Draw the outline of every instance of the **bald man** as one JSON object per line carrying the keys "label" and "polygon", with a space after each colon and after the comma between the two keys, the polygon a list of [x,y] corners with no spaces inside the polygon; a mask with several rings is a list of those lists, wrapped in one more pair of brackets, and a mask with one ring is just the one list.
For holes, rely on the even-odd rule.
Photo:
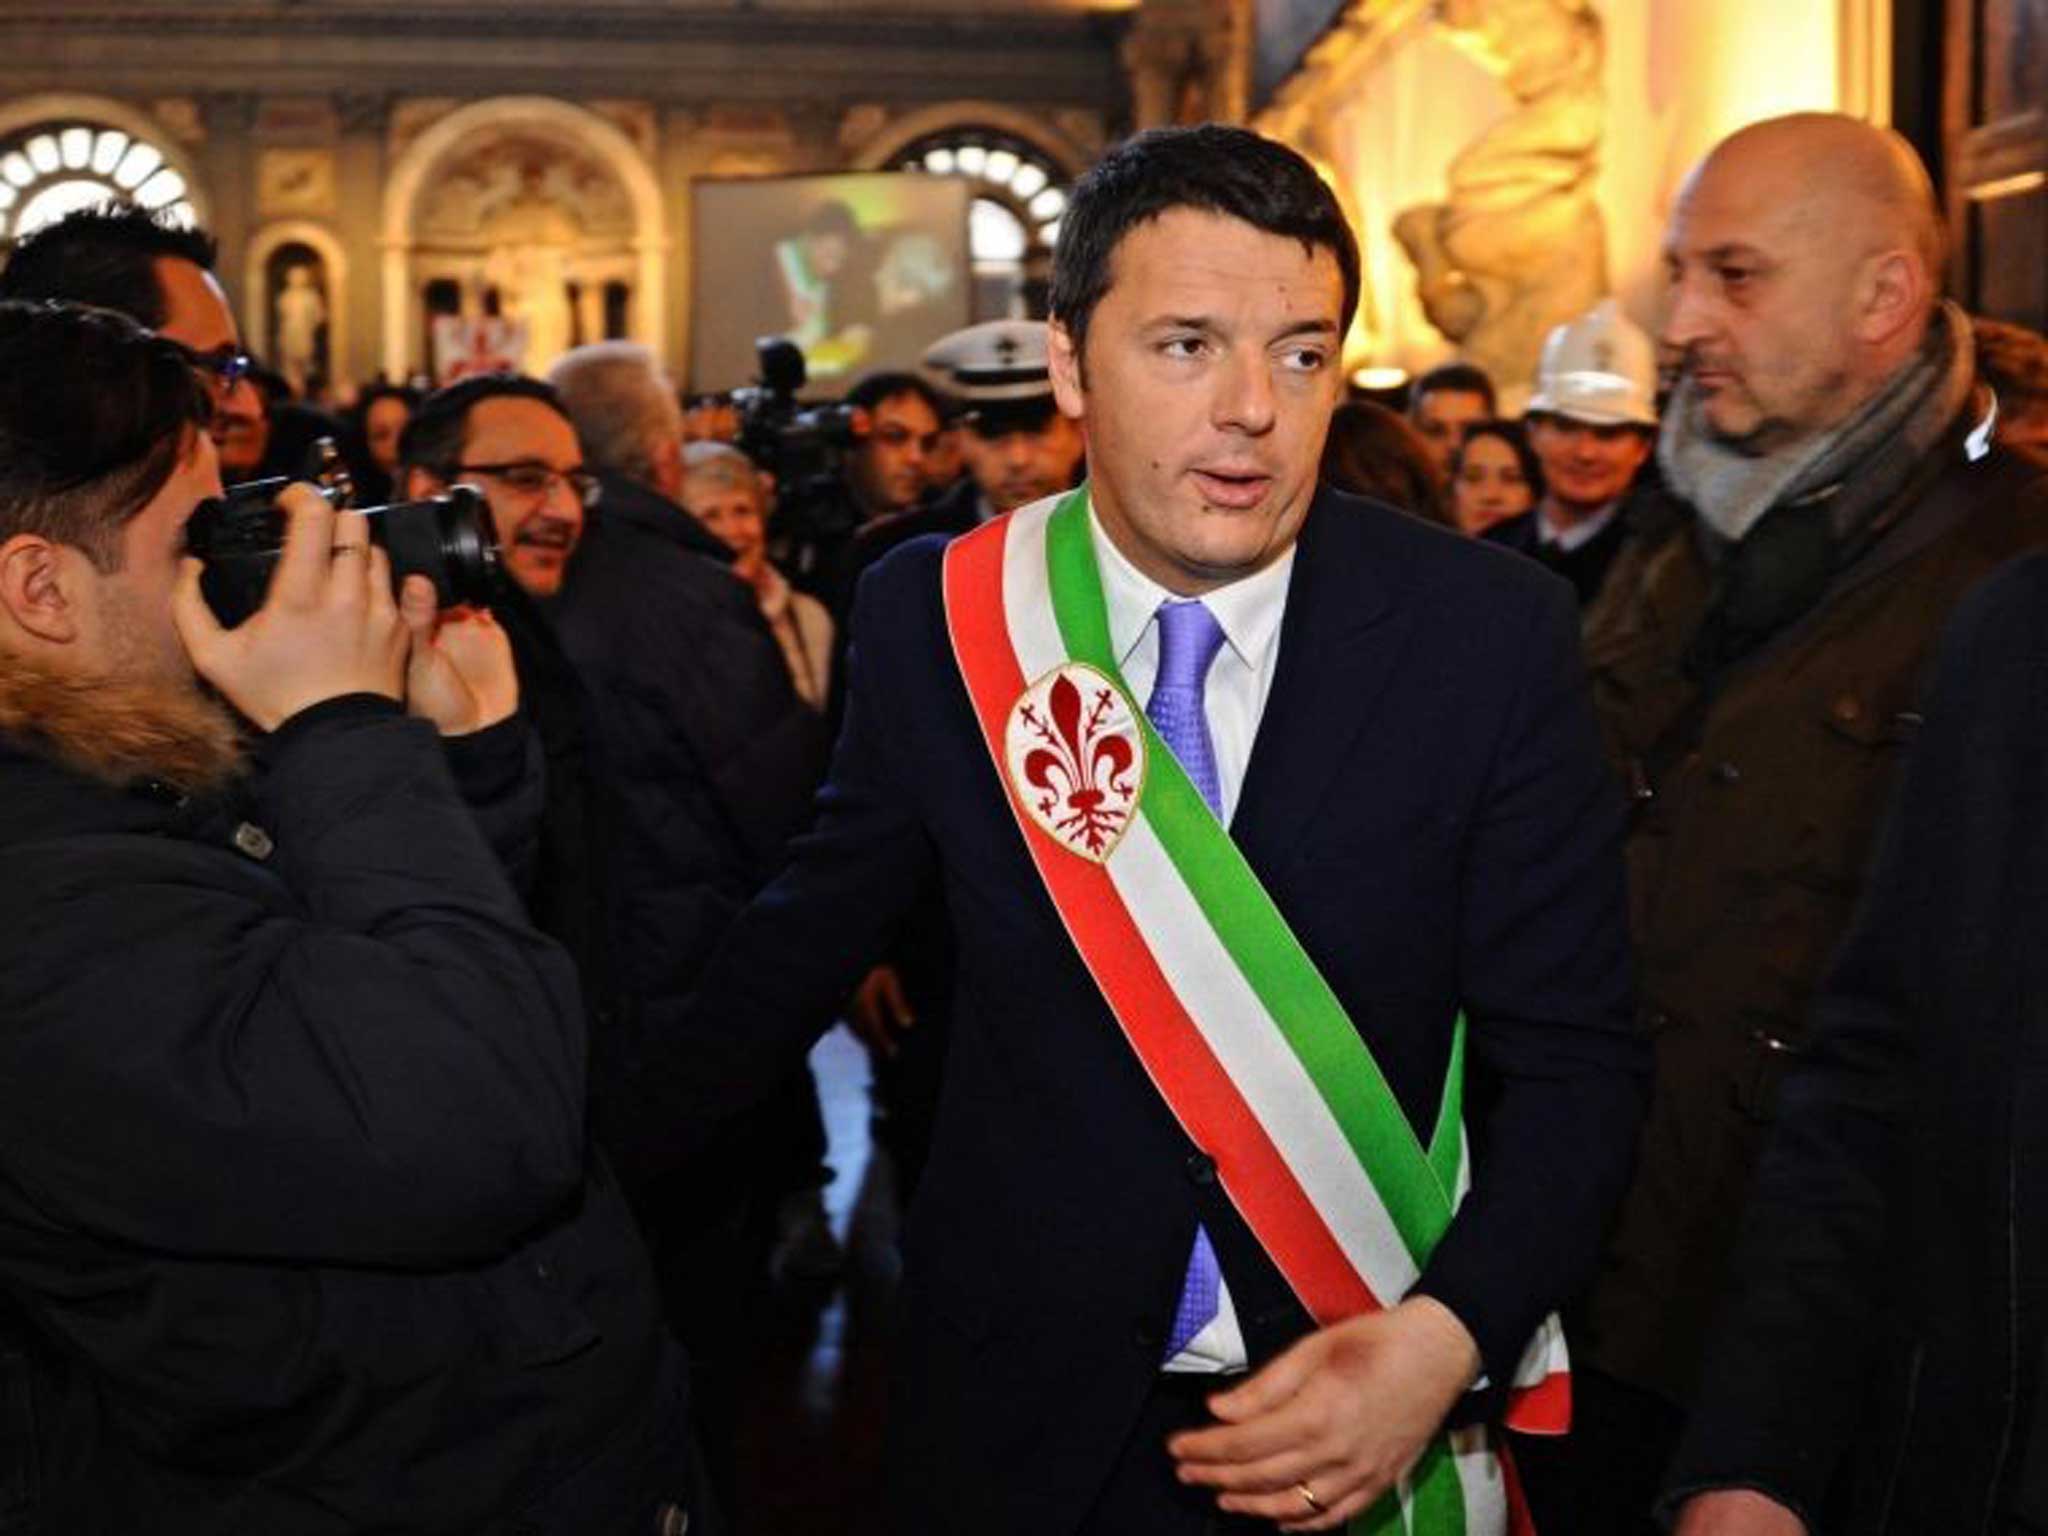
{"label": "bald man", "polygon": [[2033,470],[1993,446],[1968,318],[1940,298],[1941,229],[1927,175],[1903,140],[1847,118],[1805,115],[1753,125],[1720,144],[1682,186],[1664,241],[1669,287],[1662,339],[1684,364],[1657,448],[1669,492],[1648,501],[1587,622],[1587,657],[1607,745],[1633,803],[1628,849],[1642,1025],[1656,1047],[1656,1081],[1634,1179],[1591,1291],[1570,1321],[1579,1399],[1573,1435],[1524,1455],[1539,1524],[1577,1536],[1651,1532],[1650,1507],[1698,1385],[1710,1322],[1729,1287],[1756,1279],[1729,1261],[1756,1165],[1776,1114],[1781,1079],[1808,1054],[1810,999],[1855,907],[1888,793],[1923,718],[1919,687],[1935,636],[1964,593],[1994,567],[2048,540],[2048,496]]}

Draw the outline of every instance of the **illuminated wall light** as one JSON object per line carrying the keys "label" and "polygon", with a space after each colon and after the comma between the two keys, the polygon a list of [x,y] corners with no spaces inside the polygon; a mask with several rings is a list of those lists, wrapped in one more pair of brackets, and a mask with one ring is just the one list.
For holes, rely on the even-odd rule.
{"label": "illuminated wall light", "polygon": [[1041,227],[1040,233],[1041,238],[1047,246],[1056,246],[1062,225],[1062,220],[1055,219]]}
{"label": "illuminated wall light", "polygon": [[57,142],[53,135],[42,134],[28,141],[25,147],[26,153],[35,170],[46,175],[58,171],[61,166],[61,156]]}
{"label": "illuminated wall light", "polygon": [[1023,259],[1028,243],[1025,229],[1010,209],[990,198],[976,198],[970,206],[970,245],[974,259],[979,262],[1013,263]]}
{"label": "illuminated wall light", "polygon": [[1057,188],[1047,188],[1031,199],[1028,206],[1033,217],[1042,220],[1053,219],[1063,214],[1066,206],[1066,195]]}
{"label": "illuminated wall light", "polygon": [[1007,185],[1014,185],[1013,179],[1020,165],[1019,157],[1013,152],[1008,150],[995,150],[988,154],[983,173],[988,180]]}
{"label": "illuminated wall light", "polygon": [[90,164],[93,136],[91,129],[81,126],[74,126],[63,131],[59,140],[60,153],[63,165],[68,169],[77,170],[84,169]]}
{"label": "illuminated wall light", "polygon": [[1351,375],[1351,383],[1362,390],[1380,392],[1398,389],[1408,382],[1410,375],[1406,369],[1395,366],[1367,366],[1356,369]]}
{"label": "illuminated wall light", "polygon": [[2023,194],[2048,186],[2048,172],[2029,171],[1974,186],[1968,189],[1967,195],[1971,201],[1992,201]]}
{"label": "illuminated wall light", "polygon": [[936,175],[950,174],[955,168],[955,152],[947,147],[928,151],[924,157],[924,164],[927,171]]}
{"label": "illuminated wall light", "polygon": [[190,202],[180,201],[168,211],[168,217],[175,226],[181,229],[192,229],[196,224],[196,213]]}
{"label": "illuminated wall light", "polygon": [[115,182],[125,189],[134,189],[143,183],[162,163],[162,154],[148,143],[136,142],[128,150],[114,173]]}
{"label": "illuminated wall light", "polygon": [[988,152],[984,147],[977,145],[966,145],[957,150],[956,163],[960,171],[965,174],[978,177],[983,175],[988,159]]}
{"label": "illuminated wall light", "polygon": [[0,181],[0,212],[11,209],[17,201],[20,195],[17,189],[9,184]]}
{"label": "illuminated wall light", "polygon": [[65,179],[46,183],[30,196],[16,217],[15,234],[25,235],[81,210],[98,206],[109,200],[110,192],[105,183],[83,179]]}
{"label": "illuminated wall light", "polygon": [[147,209],[157,210],[181,198],[187,189],[184,180],[176,171],[161,169],[135,191],[135,200]]}
{"label": "illuminated wall light", "polygon": [[1024,163],[1009,180],[1012,191],[1019,197],[1027,200],[1033,197],[1048,185],[1049,177],[1043,168],[1035,164]]}
{"label": "illuminated wall light", "polygon": [[25,188],[37,179],[36,172],[25,156],[18,152],[13,152],[0,159],[0,176],[18,188]]}
{"label": "illuminated wall light", "polygon": [[98,135],[90,162],[90,169],[103,176],[111,175],[130,141],[128,135],[117,130],[105,130]]}

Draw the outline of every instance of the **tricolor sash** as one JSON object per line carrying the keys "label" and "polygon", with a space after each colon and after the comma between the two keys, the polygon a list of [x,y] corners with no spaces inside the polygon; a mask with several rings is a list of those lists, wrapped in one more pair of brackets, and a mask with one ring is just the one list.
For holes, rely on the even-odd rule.
{"label": "tricolor sash", "polygon": [[[1232,1203],[1319,1326],[1397,1303],[1413,1288],[1470,1184],[1462,1115],[1464,1020],[1456,1020],[1439,1118],[1426,1147],[1416,1135],[1357,1028],[1220,822],[1127,692],[1113,652],[1084,489],[1028,506],[951,543],[944,561],[944,601],[954,652],[988,746],[1037,870],[1083,960],[1148,1074],[1193,1142],[1212,1158]],[[1508,1460],[1483,1425],[1439,1435],[1399,1488],[1350,1524],[1353,1536],[1518,1536],[1531,1531]],[[1569,1421],[1569,1385],[1561,1330],[1553,1317],[1532,1342],[1517,1372],[1506,1421],[1532,1433],[1562,1433]]]}

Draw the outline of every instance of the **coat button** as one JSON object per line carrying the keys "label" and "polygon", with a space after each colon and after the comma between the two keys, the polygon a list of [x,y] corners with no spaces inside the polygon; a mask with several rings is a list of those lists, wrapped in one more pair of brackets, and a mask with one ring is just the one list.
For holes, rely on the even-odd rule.
{"label": "coat button", "polygon": [[1185,1168],[1188,1179],[1197,1186],[1208,1186],[1216,1183],[1217,1173],[1215,1161],[1205,1153],[1195,1152],[1186,1159]]}

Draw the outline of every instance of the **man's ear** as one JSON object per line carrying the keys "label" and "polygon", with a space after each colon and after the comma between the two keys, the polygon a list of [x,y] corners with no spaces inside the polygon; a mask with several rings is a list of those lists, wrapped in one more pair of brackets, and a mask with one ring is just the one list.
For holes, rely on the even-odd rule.
{"label": "man's ear", "polygon": [[1860,277],[1857,328],[1865,342],[1876,346],[1892,338],[1926,312],[1933,283],[1919,258],[1909,249],[1895,247],[1869,258]]}
{"label": "man's ear", "polygon": [[1048,366],[1056,404],[1063,415],[1078,421],[1084,416],[1085,382],[1080,348],[1063,322],[1056,318],[1049,321],[1047,334]]}
{"label": "man's ear", "polygon": [[669,500],[680,503],[683,489],[683,454],[680,434],[663,432],[656,438],[649,455],[649,465],[653,488]]}
{"label": "man's ear", "polygon": [[69,645],[79,641],[81,620],[73,585],[86,561],[82,552],[70,550],[39,535],[23,533],[0,544],[0,617],[37,639],[50,644]]}

